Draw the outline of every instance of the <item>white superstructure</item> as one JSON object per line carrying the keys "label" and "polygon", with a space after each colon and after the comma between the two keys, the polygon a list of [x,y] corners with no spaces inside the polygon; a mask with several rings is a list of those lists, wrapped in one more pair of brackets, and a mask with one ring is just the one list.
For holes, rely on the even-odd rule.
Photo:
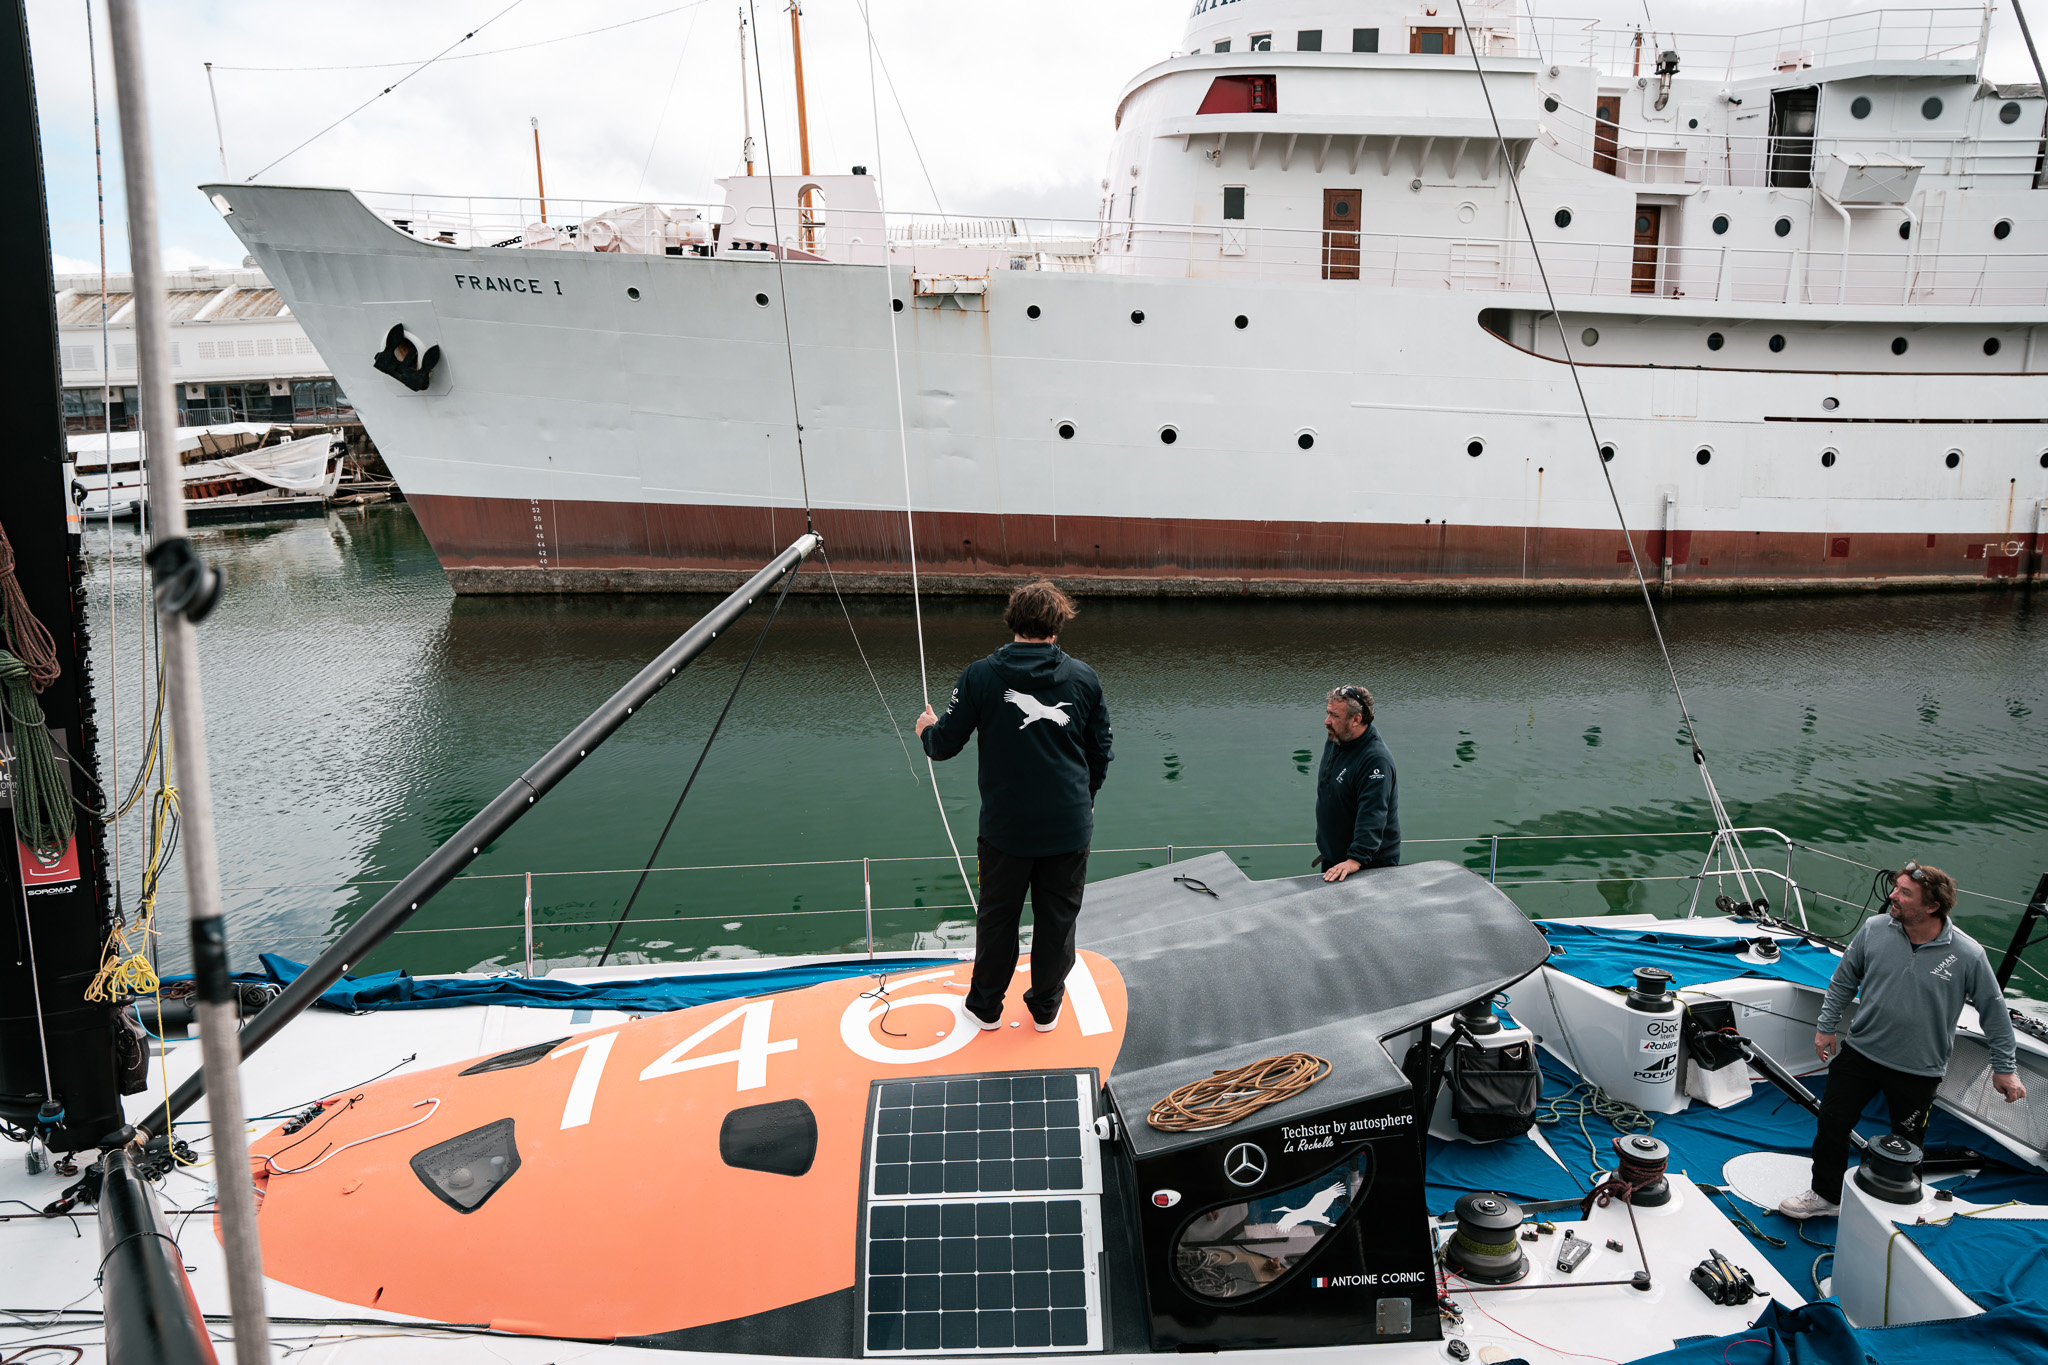
{"label": "white superstructure", "polygon": [[[692,586],[760,562],[811,507],[838,565],[888,587],[908,568],[890,326],[900,361],[919,560],[954,587],[1041,571],[1151,591],[1597,590],[1633,581],[1598,450],[1651,572],[1671,585],[1945,581],[2031,575],[2048,483],[2048,220],[2041,191],[2044,104],[2039,91],[1982,79],[1985,9],[1886,10],[1733,37],[1655,34],[1524,15],[1511,0],[1450,5],[1200,0],[1176,55],[1134,76],[1119,98],[1095,221],[883,219],[868,175],[731,179],[721,205],[627,207],[520,201],[377,196],[270,186],[206,187],[349,389],[461,591]],[[372,367],[396,330],[436,362],[419,388]],[[1543,287],[1554,292],[1600,438],[1588,433]],[[1538,250],[1508,189],[1515,168]]]}

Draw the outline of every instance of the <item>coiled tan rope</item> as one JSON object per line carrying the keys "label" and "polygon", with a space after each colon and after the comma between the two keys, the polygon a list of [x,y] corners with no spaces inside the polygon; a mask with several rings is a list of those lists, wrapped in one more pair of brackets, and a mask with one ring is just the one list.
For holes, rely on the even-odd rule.
{"label": "coiled tan rope", "polygon": [[1265,1059],[1233,1069],[1216,1071],[1211,1077],[1181,1086],[1153,1105],[1147,1115],[1148,1124],[1165,1132],[1195,1131],[1226,1126],[1272,1104],[1300,1094],[1329,1074],[1332,1065],[1325,1059],[1307,1053],[1295,1052]]}
{"label": "coiled tan rope", "polygon": [[0,625],[4,625],[7,642],[26,667],[26,676],[35,693],[43,692],[59,675],[60,669],[55,640],[31,611],[15,575],[15,554],[4,528],[0,525],[0,610]]}

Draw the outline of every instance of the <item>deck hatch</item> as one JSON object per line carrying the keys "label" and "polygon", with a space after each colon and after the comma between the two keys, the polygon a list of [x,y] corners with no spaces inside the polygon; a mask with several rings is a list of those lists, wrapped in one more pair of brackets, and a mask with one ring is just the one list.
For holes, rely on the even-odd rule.
{"label": "deck hatch", "polygon": [[871,1091],[871,1143],[861,1253],[866,1355],[1099,1352],[1104,1346],[1100,1276],[1102,1176],[1098,1141],[1093,1134],[1096,1082],[1088,1073],[1055,1072],[877,1082]]}

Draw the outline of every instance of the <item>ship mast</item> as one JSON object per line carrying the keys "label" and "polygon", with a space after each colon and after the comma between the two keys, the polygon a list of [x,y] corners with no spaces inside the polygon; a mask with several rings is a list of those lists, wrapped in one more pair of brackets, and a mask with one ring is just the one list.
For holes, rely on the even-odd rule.
{"label": "ship mast", "polygon": [[739,43],[741,94],[743,121],[743,156],[748,177],[754,176],[753,143],[747,77],[747,10],[742,6],[739,11]]}
{"label": "ship mast", "polygon": [[[800,27],[800,0],[791,0],[789,11],[791,22],[801,172],[807,178],[811,173]],[[807,251],[815,251],[816,220],[812,189],[807,183],[799,193],[799,210],[800,246]]]}

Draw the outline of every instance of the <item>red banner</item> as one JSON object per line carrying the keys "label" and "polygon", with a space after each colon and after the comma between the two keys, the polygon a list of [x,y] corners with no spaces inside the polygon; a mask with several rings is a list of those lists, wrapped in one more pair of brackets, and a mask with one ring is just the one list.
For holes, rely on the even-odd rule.
{"label": "red banner", "polygon": [[30,895],[52,891],[78,882],[81,878],[76,838],[74,834],[60,857],[49,862],[17,837],[17,855],[24,887]]}

